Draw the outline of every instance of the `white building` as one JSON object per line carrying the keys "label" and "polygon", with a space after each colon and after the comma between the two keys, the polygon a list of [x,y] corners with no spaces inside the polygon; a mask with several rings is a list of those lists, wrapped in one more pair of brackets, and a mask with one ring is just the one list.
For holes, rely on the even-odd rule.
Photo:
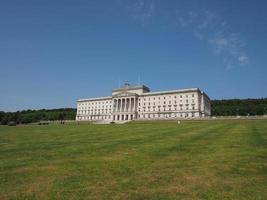
{"label": "white building", "polygon": [[150,92],[149,88],[144,85],[138,85],[134,86],[127,84],[124,85],[126,86],[112,90],[112,96],[95,98],[81,99],[77,100],[77,113],[76,120],[81,121],[95,121],[99,120],[116,121],[132,120],[163,119],[197,118],[210,116],[211,110],[209,97],[204,92],[197,88],[182,89],[166,91]]}

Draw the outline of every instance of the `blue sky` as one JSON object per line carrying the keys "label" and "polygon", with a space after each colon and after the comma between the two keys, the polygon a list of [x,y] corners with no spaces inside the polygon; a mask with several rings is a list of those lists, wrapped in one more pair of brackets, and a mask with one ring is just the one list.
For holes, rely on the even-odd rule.
{"label": "blue sky", "polygon": [[169,0],[92,0],[88,1],[82,0],[1,0],[0,8],[0,110],[9,111],[46,108],[75,107],[77,98],[81,98],[110,95],[112,89],[125,81],[136,84],[140,76],[142,83],[150,87],[152,91],[196,87],[205,91],[212,99],[239,98],[255,98],[267,96],[267,0],[237,0],[233,1],[209,0],[193,0],[189,1]]}

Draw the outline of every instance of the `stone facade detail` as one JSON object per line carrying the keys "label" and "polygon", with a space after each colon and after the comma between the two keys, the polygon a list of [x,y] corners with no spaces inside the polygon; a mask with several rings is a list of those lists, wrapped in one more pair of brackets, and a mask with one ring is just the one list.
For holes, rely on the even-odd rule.
{"label": "stone facade detail", "polygon": [[156,92],[150,92],[149,88],[143,85],[132,86],[128,84],[123,87],[112,90],[112,96],[97,98],[79,99],[77,102],[77,111],[76,120],[81,121],[99,121],[97,120],[116,121],[139,120],[168,119],[197,118],[210,116],[211,112],[210,99],[204,92],[197,88],[182,89]]}

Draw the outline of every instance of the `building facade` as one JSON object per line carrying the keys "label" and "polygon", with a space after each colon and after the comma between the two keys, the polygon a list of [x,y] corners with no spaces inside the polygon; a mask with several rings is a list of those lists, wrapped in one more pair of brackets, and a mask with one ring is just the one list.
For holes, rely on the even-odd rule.
{"label": "building facade", "polygon": [[144,85],[136,85],[134,86],[127,84],[124,87],[118,88],[112,90],[112,96],[96,98],[80,99],[77,102],[77,111],[76,120],[81,121],[96,121],[100,120],[113,121],[137,120],[162,119],[170,119],[193,118],[208,117],[211,113],[210,99],[204,92],[197,88],[182,89],[166,91],[150,92],[150,89]]}

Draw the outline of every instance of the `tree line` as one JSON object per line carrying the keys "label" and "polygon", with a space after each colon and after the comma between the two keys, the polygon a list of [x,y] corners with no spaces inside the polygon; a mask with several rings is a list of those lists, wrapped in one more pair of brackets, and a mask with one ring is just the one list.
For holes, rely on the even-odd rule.
{"label": "tree line", "polygon": [[258,99],[238,99],[218,100],[212,100],[211,103],[211,111],[212,116],[238,116],[236,115],[243,116],[248,116],[263,115],[267,115],[267,98],[262,98]]}
{"label": "tree line", "polygon": [[74,120],[76,115],[76,109],[70,108],[63,108],[59,109],[51,109],[31,110],[26,110],[14,112],[6,112],[0,111],[0,124],[7,124],[10,122],[14,122],[18,124],[24,124],[42,121],[47,121],[52,120],[50,121],[58,120],[62,121],[63,120]]}
{"label": "tree line", "polygon": [[[263,115],[267,115],[267,98],[262,98],[258,99],[239,99],[217,100],[211,100],[211,104],[212,116],[244,116]],[[6,112],[0,111],[0,124],[7,124],[10,122],[12,122],[24,124],[42,121],[65,120],[75,120],[76,113],[76,109],[72,108],[63,108],[59,109],[52,109],[30,110],[26,110],[14,112]]]}

